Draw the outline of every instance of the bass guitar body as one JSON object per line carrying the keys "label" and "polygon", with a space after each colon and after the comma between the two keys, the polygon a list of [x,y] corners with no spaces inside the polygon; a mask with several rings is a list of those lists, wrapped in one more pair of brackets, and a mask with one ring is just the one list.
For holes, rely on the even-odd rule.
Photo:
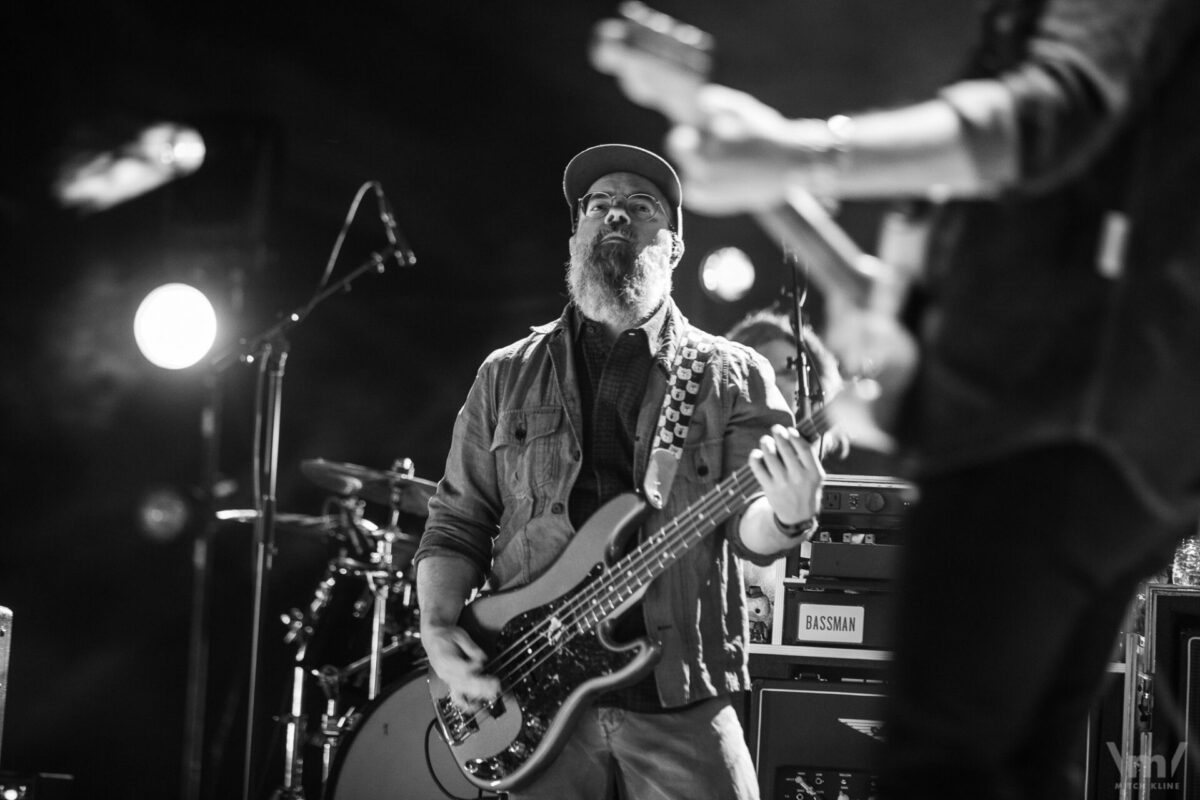
{"label": "bass guitar body", "polygon": [[589,596],[588,587],[599,580],[618,558],[625,540],[636,530],[648,507],[636,494],[624,494],[609,502],[588,520],[550,569],[526,586],[481,597],[465,607],[460,624],[490,656],[486,671],[501,679],[502,696],[479,711],[462,711],[450,699],[448,686],[430,670],[429,686],[440,731],[464,776],[476,786],[497,792],[520,786],[546,767],[562,748],[577,719],[597,694],[635,682],[649,672],[659,655],[658,645],[646,637],[619,644],[610,637],[612,620],[640,598],[641,592],[618,604]]}

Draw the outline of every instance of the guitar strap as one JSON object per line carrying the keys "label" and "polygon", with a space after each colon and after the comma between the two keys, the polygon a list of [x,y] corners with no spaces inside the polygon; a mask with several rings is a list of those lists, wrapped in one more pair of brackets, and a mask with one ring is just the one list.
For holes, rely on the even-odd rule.
{"label": "guitar strap", "polygon": [[714,341],[712,336],[689,325],[671,370],[670,383],[665,394],[654,444],[643,485],[645,496],[653,507],[661,510],[671,488],[691,423],[705,369],[714,349]]}

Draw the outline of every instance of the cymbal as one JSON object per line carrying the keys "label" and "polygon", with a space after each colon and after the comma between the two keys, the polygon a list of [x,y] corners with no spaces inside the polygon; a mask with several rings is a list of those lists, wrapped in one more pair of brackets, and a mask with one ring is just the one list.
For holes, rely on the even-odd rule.
{"label": "cymbal", "polygon": [[[276,513],[274,518],[277,525],[281,528],[304,533],[325,534],[332,534],[337,531],[339,524],[339,518],[335,515],[315,516],[291,513]],[[215,512],[217,520],[249,523],[255,521],[259,515],[256,509],[226,509]]]}
{"label": "cymbal", "polygon": [[319,458],[302,460],[300,469],[312,482],[323,488],[340,494],[357,495],[371,501],[393,506],[402,512],[423,517],[428,515],[427,505],[436,490],[436,482],[408,476],[404,473],[390,470],[377,470],[353,464],[334,462]]}

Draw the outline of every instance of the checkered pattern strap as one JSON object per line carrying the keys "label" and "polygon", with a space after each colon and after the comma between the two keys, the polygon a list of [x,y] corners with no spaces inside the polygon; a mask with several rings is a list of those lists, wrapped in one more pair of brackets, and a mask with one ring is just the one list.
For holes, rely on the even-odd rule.
{"label": "checkered pattern strap", "polygon": [[714,340],[710,335],[690,327],[684,341],[680,347],[672,371],[671,382],[664,398],[654,449],[667,449],[677,460],[681,458],[682,450],[692,418],[705,368],[714,350]]}

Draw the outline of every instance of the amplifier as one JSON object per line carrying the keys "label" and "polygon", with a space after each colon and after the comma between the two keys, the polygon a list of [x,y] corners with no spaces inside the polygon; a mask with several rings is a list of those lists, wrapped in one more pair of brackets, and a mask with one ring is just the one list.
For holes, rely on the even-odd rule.
{"label": "amplifier", "polygon": [[824,541],[812,541],[810,550],[807,582],[812,583],[827,578],[877,581],[890,580],[896,576],[901,549],[900,545],[860,543],[861,544]]}
{"label": "amplifier", "polygon": [[895,576],[907,515],[916,499],[916,490],[912,485],[894,478],[871,476],[829,475],[823,489],[819,531],[808,545],[788,554],[784,569],[786,577],[816,583],[836,579],[878,581],[889,580]]}
{"label": "amplifier", "polygon": [[783,619],[782,645],[825,645],[846,646],[890,650],[893,621],[894,596],[889,592],[825,590],[795,584],[786,586]]}
{"label": "amplifier", "polygon": [[830,531],[835,541],[840,539],[839,533],[872,532],[882,536],[881,542],[891,538],[888,534],[902,528],[909,510],[917,499],[916,487],[909,483],[889,476],[827,475],[822,494],[821,522],[823,531]]}
{"label": "amplifier", "polygon": [[[867,800],[878,796],[878,770],[880,751],[886,735],[883,724],[887,687],[882,681],[767,680],[759,679],[752,683],[750,720],[746,730],[763,800]],[[1087,717],[1085,731],[1071,759],[1082,779],[1079,793],[1063,800],[1118,800],[1132,796],[1122,789],[1119,756],[1130,744],[1122,727],[1129,715],[1129,680],[1137,681],[1121,664],[1110,664],[1111,681]],[[1158,782],[1149,795],[1138,794],[1139,800],[1193,797],[1180,792],[1181,776],[1174,781]],[[1156,792],[1171,782],[1175,793]]]}
{"label": "amplifier", "polygon": [[881,684],[800,680],[762,680],[754,682],[752,689],[752,719],[750,743],[763,800],[837,800],[841,798],[865,799],[877,795],[877,769],[885,695]]}

